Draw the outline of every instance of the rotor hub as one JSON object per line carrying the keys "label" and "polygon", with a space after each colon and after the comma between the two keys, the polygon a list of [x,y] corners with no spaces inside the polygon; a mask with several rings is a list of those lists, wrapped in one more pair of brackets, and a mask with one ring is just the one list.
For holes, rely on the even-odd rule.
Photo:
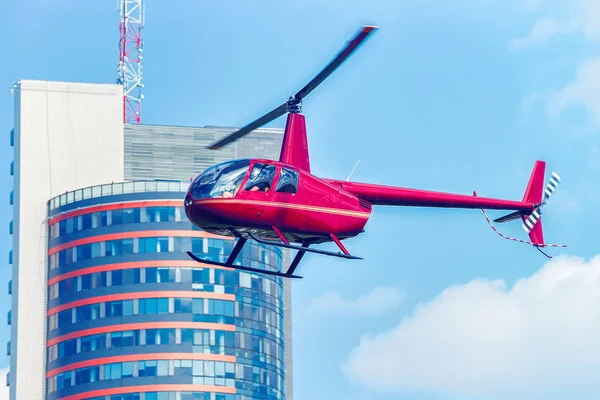
{"label": "rotor hub", "polygon": [[302,111],[302,99],[298,99],[294,96],[290,96],[287,102],[287,111],[290,113],[301,113]]}

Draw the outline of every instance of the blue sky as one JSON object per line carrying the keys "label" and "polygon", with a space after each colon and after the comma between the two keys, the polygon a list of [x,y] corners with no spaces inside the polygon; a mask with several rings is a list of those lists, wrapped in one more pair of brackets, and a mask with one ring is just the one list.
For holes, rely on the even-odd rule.
{"label": "blue sky", "polygon": [[[265,1],[193,1],[163,2],[148,0],[145,31],[143,123],[184,125],[242,125],[275,107],[310,80],[341,48],[362,24],[375,24],[382,28],[304,102],[313,172],[323,177],[345,178],[358,159],[362,159],[352,180],[469,194],[474,190],[481,196],[521,199],[535,159],[545,160],[564,180],[543,214],[546,241],[569,244],[568,250],[548,250],[557,257],[550,263],[533,248],[499,238],[490,228],[479,210],[376,208],[364,234],[347,242],[349,251],[366,258],[362,261],[340,261],[308,255],[299,270],[306,278],[293,284],[295,398],[365,400],[384,398],[423,399],[535,399],[598,393],[600,360],[600,279],[598,228],[598,202],[600,90],[600,9],[593,0],[469,0],[402,2],[393,0]],[[9,132],[13,124],[11,85],[20,78],[113,83],[116,76],[119,14],[115,2],[92,2],[32,0],[25,3],[9,0],[0,4],[0,90],[0,131],[6,134],[0,154],[6,169],[0,180],[6,207],[0,214],[1,255],[10,251],[8,195],[11,190]],[[525,238],[518,222],[499,227],[506,234]],[[11,268],[4,262],[1,287],[6,288]],[[9,308],[9,297],[5,294],[0,310],[4,316]],[[0,330],[0,344],[9,340],[7,328]],[[284,117],[271,124],[283,128]],[[9,362],[0,357],[0,368]]]}

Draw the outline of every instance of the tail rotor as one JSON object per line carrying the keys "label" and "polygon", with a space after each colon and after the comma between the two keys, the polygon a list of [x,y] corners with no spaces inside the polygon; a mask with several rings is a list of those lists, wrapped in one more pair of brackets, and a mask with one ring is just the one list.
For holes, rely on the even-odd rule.
{"label": "tail rotor", "polygon": [[529,235],[540,219],[542,214],[541,210],[546,204],[548,200],[552,195],[557,188],[561,180],[560,176],[556,172],[552,172],[551,176],[548,182],[544,191],[544,198],[542,202],[531,213],[524,221],[522,227],[528,235]]}

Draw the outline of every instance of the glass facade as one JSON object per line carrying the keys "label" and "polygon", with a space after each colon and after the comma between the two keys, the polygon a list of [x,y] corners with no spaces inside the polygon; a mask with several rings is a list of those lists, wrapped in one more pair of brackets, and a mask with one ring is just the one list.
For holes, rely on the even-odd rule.
{"label": "glass facade", "polygon": [[[282,278],[236,271],[194,262],[185,252],[190,251],[209,259],[225,261],[234,246],[234,240],[210,235],[197,229],[186,218],[182,203],[189,183],[152,181],[120,183],[83,189],[62,195],[50,201],[48,209],[48,244],[47,399],[94,400],[221,400],[284,399],[284,311]],[[247,243],[237,262],[257,268],[281,269],[283,255],[280,249],[271,249],[257,243]]]}

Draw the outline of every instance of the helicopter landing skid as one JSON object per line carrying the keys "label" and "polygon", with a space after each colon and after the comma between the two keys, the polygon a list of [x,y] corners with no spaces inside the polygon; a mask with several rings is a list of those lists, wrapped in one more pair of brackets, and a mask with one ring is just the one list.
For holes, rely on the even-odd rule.
{"label": "helicopter landing skid", "polygon": [[254,268],[230,264],[209,260],[202,259],[198,257],[191,252],[188,251],[187,254],[194,260],[200,263],[203,263],[213,265],[245,271],[271,275],[289,278],[296,278],[300,279],[303,277],[295,275],[281,272],[277,271],[271,271],[263,269]]}
{"label": "helicopter landing skid", "polygon": [[342,253],[338,253],[319,249],[309,249],[310,243],[306,241],[300,246],[290,244],[288,240],[281,234],[279,230],[274,227],[274,229],[283,242],[277,242],[261,239],[257,237],[252,233],[248,232],[249,236],[258,243],[291,249],[298,251],[286,272],[274,271],[243,266],[233,264],[244,246],[248,239],[244,238],[237,232],[232,232],[239,238],[232,252],[225,263],[216,261],[202,259],[198,257],[191,252],[186,253],[197,262],[246,271],[266,274],[288,278],[294,278],[301,279],[302,277],[293,274],[300,262],[306,252],[338,257],[348,259],[363,259],[360,257],[354,256],[349,253],[342,244],[340,240],[333,234],[329,235],[342,251]]}

